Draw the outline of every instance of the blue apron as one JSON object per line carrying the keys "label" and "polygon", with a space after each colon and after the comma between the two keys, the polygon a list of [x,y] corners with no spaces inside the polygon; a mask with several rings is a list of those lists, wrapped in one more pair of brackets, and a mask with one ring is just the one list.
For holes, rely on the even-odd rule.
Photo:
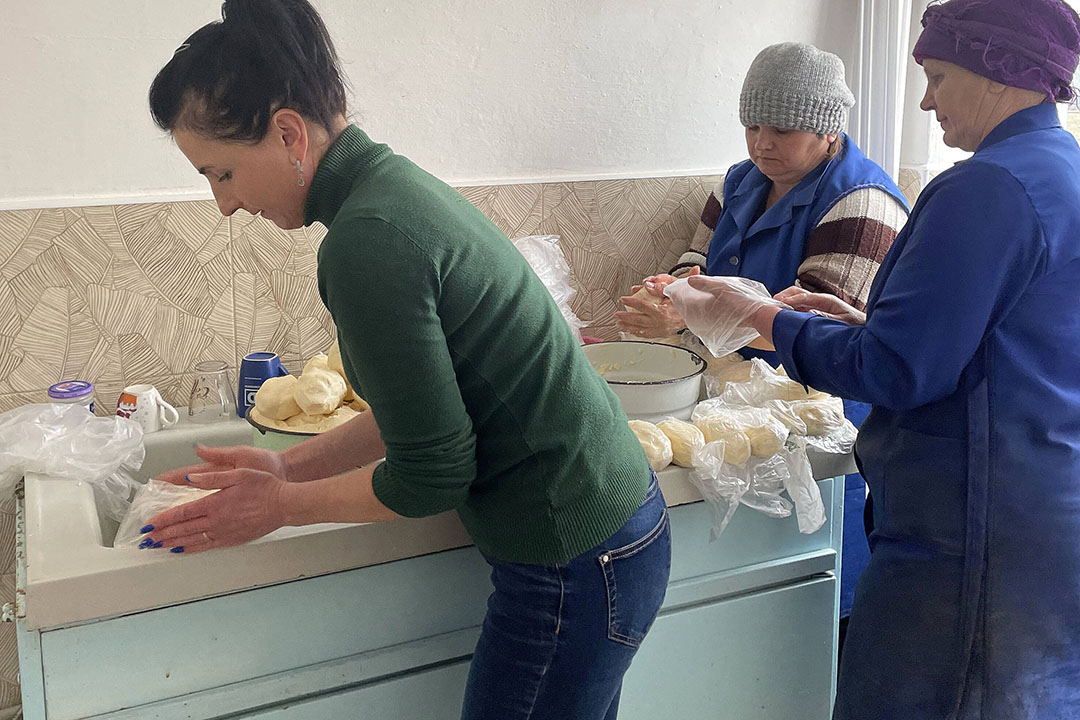
{"label": "blue apron", "polygon": [[[760,281],[774,294],[794,284],[799,267],[805,258],[806,243],[812,231],[833,206],[849,193],[862,187],[876,187],[888,193],[907,209],[906,199],[893,181],[878,165],[867,158],[852,140],[845,135],[841,152],[834,158],[823,162],[782,198],[764,212],[759,212],[773,184],[749,159],[735,166],[725,175],[722,211],[708,249],[706,271],[708,275],[740,276]],[[862,517],[865,500],[865,484],[860,474],[854,473],[845,478],[845,502],[841,572],[841,617],[847,617],[852,605],[856,580],[868,563],[870,552],[862,526]],[[857,428],[870,410],[870,405],[845,400],[845,415]],[[761,358],[774,367],[780,364],[777,353],[745,348],[739,352],[746,358]]]}
{"label": "blue apron", "polygon": [[859,433],[856,458],[874,497],[871,562],[858,582],[840,673],[834,720],[1034,720],[1080,718],[1080,147],[1059,125],[1054,105],[1042,105],[1016,113],[993,130],[971,158],[937,177],[923,192],[872,286],[866,326],[854,327],[800,313],[782,312],[774,323],[774,342],[790,375],[815,386],[875,405]]}

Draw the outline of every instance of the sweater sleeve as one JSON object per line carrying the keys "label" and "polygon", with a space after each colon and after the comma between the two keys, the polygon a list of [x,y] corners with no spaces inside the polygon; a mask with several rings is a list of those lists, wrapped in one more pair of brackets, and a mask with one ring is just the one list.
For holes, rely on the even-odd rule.
{"label": "sweater sleeve", "polygon": [[855,190],[842,197],[826,214],[812,231],[807,241],[804,260],[798,269],[797,277],[800,286],[812,292],[828,293],[836,296],[860,310],[864,310],[871,286],[881,263],[907,218],[907,211],[901,203],[884,190],[876,187],[863,187]]}
{"label": "sweater sleeve", "polygon": [[1022,187],[1010,174],[995,165],[973,164],[929,185],[898,245],[898,253],[864,326],[854,326],[808,314],[789,311],[778,313],[773,324],[773,341],[784,367],[792,378],[835,395],[900,411],[915,408],[943,398],[955,391],[963,373],[991,328],[1003,318],[1045,263],[1045,247],[1035,212]]}
{"label": "sweater sleeve", "polygon": [[688,249],[680,258],[676,266],[672,268],[671,273],[679,268],[697,265],[704,271],[709,245],[722,211],[722,205],[724,177],[720,177],[707,199]]}
{"label": "sweater sleeve", "polygon": [[386,448],[386,460],[374,471],[373,486],[376,497],[391,510],[408,518],[430,515],[461,506],[476,475],[475,434],[460,391],[439,314],[440,274],[435,262],[417,248],[409,238],[381,220],[365,219],[349,223],[346,232],[335,226],[320,249],[319,268],[320,290],[337,326],[344,364],[356,389],[370,405]]}

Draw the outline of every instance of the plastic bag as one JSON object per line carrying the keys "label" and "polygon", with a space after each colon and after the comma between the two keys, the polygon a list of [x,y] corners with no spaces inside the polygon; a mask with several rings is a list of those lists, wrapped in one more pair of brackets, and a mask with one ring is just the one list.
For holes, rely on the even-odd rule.
{"label": "plastic bag", "polygon": [[[779,451],[788,437],[789,432],[786,426],[765,409],[745,406],[731,406],[719,398],[701,401],[694,409],[691,418],[693,423],[702,429],[707,439],[715,439],[710,432],[718,417],[724,418],[723,430],[741,431],[750,442],[750,454],[759,457],[768,457]],[[741,460],[731,458],[729,453],[729,461],[735,464],[742,464]]]}
{"label": "plastic bag", "polygon": [[668,296],[692,333],[698,337],[714,356],[721,357],[741,349],[760,335],[747,321],[763,304],[787,308],[784,304],[772,299],[763,283],[740,277],[718,277],[694,276],[694,282],[700,284],[711,284],[724,287],[727,293],[725,298],[721,300],[707,290],[693,287],[687,278],[682,278],[666,286],[663,293]]}
{"label": "plastic bag", "polygon": [[853,451],[858,434],[858,430],[849,420],[845,419],[843,425],[837,430],[825,436],[809,436],[805,438],[807,446],[824,453],[835,454],[848,454]]}
{"label": "plastic bag", "polygon": [[528,263],[547,289],[570,327],[579,344],[582,342],[581,329],[584,324],[571,309],[570,304],[577,292],[570,284],[570,269],[559,244],[559,235],[541,235],[513,239],[512,243],[525,258]]}
{"label": "plastic bag", "polygon": [[726,528],[744,495],[749,489],[749,476],[745,471],[724,461],[725,449],[725,441],[715,441],[694,449],[693,458],[694,467],[690,473],[690,480],[695,485],[710,508],[713,519],[711,534],[711,540],[716,540]]}
{"label": "plastic bag", "polygon": [[800,533],[812,534],[823,526],[826,519],[824,507],[817,484],[814,480],[811,466],[806,453],[805,440],[801,438],[794,438],[780,454],[787,466],[788,471],[784,479],[784,487],[794,504]]}
{"label": "plastic bag", "polygon": [[128,512],[120,522],[113,545],[114,548],[137,548],[144,536],[140,531],[152,517],[159,513],[176,506],[197,500],[216,491],[183,486],[151,479],[144,485],[140,487],[132,501]]}
{"label": "plastic bag", "polygon": [[690,474],[691,481],[698,489],[709,506],[713,517],[710,539],[715,540],[723,533],[740,504],[744,505],[772,517],[781,518],[791,516],[792,503],[780,495],[791,485],[799,489],[801,485],[791,483],[788,459],[782,454],[775,454],[767,458],[752,458],[741,465],[724,462],[725,441],[715,441],[695,450],[694,467]]}
{"label": "plastic bag", "polygon": [[87,482],[94,486],[100,505],[108,516],[119,521],[126,513],[130,497],[141,485],[135,478],[144,458],[143,431],[135,421],[120,417],[95,417],[82,405],[34,404],[20,407],[0,415],[0,494],[6,497],[11,494],[20,477],[32,473]]}

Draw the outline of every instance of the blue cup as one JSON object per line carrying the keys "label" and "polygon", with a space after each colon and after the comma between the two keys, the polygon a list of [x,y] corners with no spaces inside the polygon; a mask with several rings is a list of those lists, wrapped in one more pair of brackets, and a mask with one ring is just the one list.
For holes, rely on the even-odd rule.
{"label": "blue cup", "polygon": [[269,378],[288,375],[287,369],[282,365],[280,357],[276,353],[266,352],[254,352],[246,355],[241,362],[239,374],[238,415],[242,418],[246,416],[247,410],[254,406],[256,393],[263,383]]}

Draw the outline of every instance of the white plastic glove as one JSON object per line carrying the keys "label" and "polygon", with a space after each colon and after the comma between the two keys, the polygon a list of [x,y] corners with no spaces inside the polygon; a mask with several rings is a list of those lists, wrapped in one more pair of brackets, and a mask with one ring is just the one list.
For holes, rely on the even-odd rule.
{"label": "white plastic glove", "polygon": [[713,354],[719,357],[743,348],[760,335],[750,322],[756,311],[766,307],[790,308],[786,304],[772,298],[763,284],[746,278],[699,275],[678,280],[666,286],[664,291],[685,321],[687,326]]}

